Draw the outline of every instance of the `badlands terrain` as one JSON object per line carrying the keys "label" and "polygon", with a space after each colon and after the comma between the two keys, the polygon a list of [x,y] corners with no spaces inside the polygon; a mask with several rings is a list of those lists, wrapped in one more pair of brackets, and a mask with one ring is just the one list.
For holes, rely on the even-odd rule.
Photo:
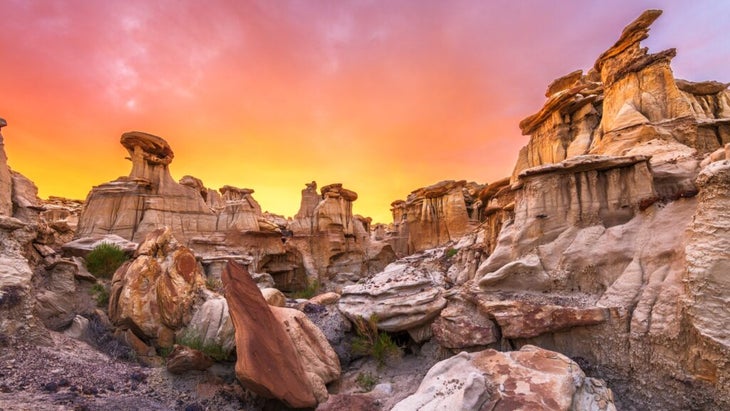
{"label": "badlands terrain", "polygon": [[[192,175],[175,181],[168,170],[175,153],[166,139],[135,130],[120,137],[132,163],[129,175],[94,187],[83,202],[60,198],[38,199],[36,185],[10,168],[0,139],[0,409],[201,410],[269,409],[380,410],[730,410],[730,144],[730,94],[725,83],[676,79],[671,69],[674,48],[651,54],[641,44],[661,11],[648,10],[631,23],[588,70],[571,72],[547,85],[545,106],[519,123],[529,142],[519,153],[512,175],[493,182],[444,181],[418,189],[391,204],[394,222],[385,226],[351,212],[359,194],[339,184],[304,183],[299,212],[290,218],[263,212],[251,189],[226,186],[214,191]],[[115,244],[127,260],[106,277],[87,266],[100,244]],[[0,123],[12,145],[12,118]]]}

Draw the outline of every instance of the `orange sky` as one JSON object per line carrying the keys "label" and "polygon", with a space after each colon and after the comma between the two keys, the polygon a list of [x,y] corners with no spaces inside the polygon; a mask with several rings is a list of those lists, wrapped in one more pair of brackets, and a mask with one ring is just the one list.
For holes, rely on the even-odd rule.
{"label": "orange sky", "polygon": [[730,82],[729,2],[707,1],[303,1],[55,1],[3,0],[0,36],[0,116],[9,122],[3,133],[11,167],[35,181],[42,194],[84,198],[92,186],[129,174],[130,164],[118,140],[123,131],[139,130],[165,137],[177,155],[170,168],[175,179],[190,173],[214,189],[226,184],[252,188],[263,209],[290,216],[296,212],[304,183],[315,180],[321,185],[338,182],[359,193],[354,212],[390,223],[389,204],[419,187],[450,178],[489,182],[509,174],[526,137],[521,136],[516,123],[541,108],[549,81],[578,68],[589,69],[597,56],[617,39],[622,28],[646,8],[664,8],[665,14],[656,22],[647,44],[653,52],[670,47],[679,48],[674,66],[677,77]]}

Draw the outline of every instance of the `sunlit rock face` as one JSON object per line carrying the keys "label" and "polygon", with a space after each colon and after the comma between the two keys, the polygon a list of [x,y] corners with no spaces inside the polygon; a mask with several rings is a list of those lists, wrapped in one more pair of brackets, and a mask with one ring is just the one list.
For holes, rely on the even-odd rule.
{"label": "sunlit rock face", "polygon": [[397,254],[403,256],[427,249],[437,247],[451,241],[458,239],[474,228],[479,220],[479,214],[482,204],[476,197],[483,186],[471,182],[450,180],[440,182],[430,186],[417,189],[410,194],[405,201],[399,200],[391,204],[393,216],[393,234],[391,241]]}
{"label": "sunlit rock face", "polygon": [[5,152],[4,141],[1,130],[7,123],[4,119],[0,118],[0,215],[12,216],[12,188],[11,173],[7,163],[7,157]]}
{"label": "sunlit rock face", "polygon": [[[503,342],[516,348],[531,343],[584,361],[617,392],[619,408],[634,409],[652,408],[681,409],[694,407],[720,409],[730,406],[728,343],[723,299],[730,289],[722,274],[730,257],[727,241],[727,158],[730,118],[727,85],[715,82],[693,83],[674,79],[669,63],[675,50],[650,54],[639,43],[648,36],[649,26],[662,12],[649,10],[625,28],[616,44],[602,54],[588,73],[572,72],[549,85],[545,107],[519,124],[531,140],[522,150],[508,185],[488,202],[502,201],[481,213],[488,216],[492,209],[503,215],[495,233],[487,223],[480,237],[489,256],[480,260],[457,258],[457,272],[469,272],[467,265],[478,265],[472,281],[467,281],[453,302],[470,311],[470,320],[492,321]],[[444,334],[443,344],[468,345],[451,334]],[[449,303],[438,327],[453,315]]]}

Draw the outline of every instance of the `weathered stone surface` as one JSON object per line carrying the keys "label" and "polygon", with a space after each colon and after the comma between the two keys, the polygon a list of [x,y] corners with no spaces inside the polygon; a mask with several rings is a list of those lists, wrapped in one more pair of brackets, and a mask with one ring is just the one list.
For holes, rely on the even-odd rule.
{"label": "weathered stone surface", "polygon": [[338,305],[339,309],[350,319],[363,318],[367,319],[374,315],[378,317],[378,327],[382,330],[392,332],[409,330],[430,323],[447,303],[444,297],[444,274],[431,267],[416,267],[401,263],[390,265],[382,272],[370,278],[364,283],[345,287]]}
{"label": "weathered stone surface", "polygon": [[273,288],[265,288],[261,289],[261,293],[268,304],[272,306],[280,307],[284,307],[286,304],[286,298],[282,292],[277,289]]}
{"label": "weathered stone surface", "polygon": [[566,410],[616,410],[612,392],[601,382],[587,377],[576,363],[561,354],[528,345],[517,351],[502,353],[491,349],[471,354],[464,352],[438,363],[428,371],[416,393],[395,405],[392,411],[457,409],[464,410]]}
{"label": "weathered stone surface", "polygon": [[13,216],[12,195],[12,181],[11,172],[7,164],[7,158],[5,150],[4,141],[2,134],[2,128],[8,124],[4,119],[0,118],[0,215],[9,216]]}
{"label": "weathered stone surface", "polygon": [[336,303],[340,300],[340,295],[334,292],[327,292],[322,294],[317,295],[309,299],[309,302],[313,304],[326,305],[331,305]]}
{"label": "weathered stone surface", "polygon": [[236,376],[243,386],[266,398],[277,398],[292,407],[313,407],[318,403],[296,348],[285,330],[279,323],[253,281],[244,267],[231,261],[223,271],[222,279],[226,290],[226,297],[234,326],[237,351]]}
{"label": "weathered stone surface", "polygon": [[693,325],[701,335],[716,341],[726,347],[730,347],[730,314],[727,309],[727,297],[730,285],[730,160],[723,160],[710,164],[702,170],[697,179],[697,184],[700,189],[697,211],[689,228],[690,234],[686,248],[687,262],[688,313]]}
{"label": "weathered stone surface", "polygon": [[166,367],[168,371],[174,374],[183,374],[189,371],[203,371],[213,365],[213,360],[202,352],[186,346],[175,344],[166,361]]}
{"label": "weathered stone surface", "polygon": [[92,250],[103,243],[115,245],[122,249],[129,256],[133,255],[137,248],[138,244],[127,240],[117,235],[111,234],[104,235],[94,235],[87,237],[79,238],[70,242],[63,244],[62,249],[66,255],[85,258]]}
{"label": "weathered stone surface", "polygon": [[307,303],[301,309],[307,316],[322,332],[333,349],[336,353],[342,366],[349,364],[352,356],[351,349],[351,334],[349,334],[352,328],[351,324],[335,305],[330,305],[324,306],[312,303]]}
{"label": "weathered stone surface", "polygon": [[195,306],[191,319],[187,327],[178,331],[176,336],[193,336],[200,339],[202,346],[210,345],[220,347],[225,355],[229,356],[235,351],[235,330],[229,313],[227,301],[223,296],[208,290],[202,290],[204,301],[202,304]]}
{"label": "weathered stone surface", "polygon": [[75,295],[77,291],[75,278],[78,268],[76,264],[70,261],[61,260],[48,269],[47,273],[39,282],[36,286],[37,291],[35,308],[36,314],[46,327],[52,330],[59,331],[71,324],[78,313],[78,309]]}
{"label": "weathered stone surface", "polygon": [[482,186],[475,183],[469,183],[463,181],[443,181],[427,187],[420,188],[410,193],[405,201],[399,200],[391,204],[394,224],[394,237],[391,241],[396,254],[402,256],[427,249],[437,247],[462,236],[475,226],[478,219],[476,210],[481,204],[474,208],[475,194],[480,191]]}
{"label": "weathered stone surface", "polygon": [[165,345],[171,341],[174,331],[182,328],[190,322],[194,305],[197,299],[201,299],[201,293],[204,286],[204,278],[192,251],[177,242],[168,228],[162,228],[149,233],[136,252],[135,259],[119,268],[112,279],[109,308],[110,319],[115,325],[132,329],[140,338],[157,341],[157,345]]}
{"label": "weathered stone surface", "polygon": [[292,342],[297,352],[313,392],[318,402],[325,402],[328,396],[326,384],[339,378],[341,370],[338,357],[321,330],[311,322],[303,312],[294,309],[271,306],[271,310],[278,323],[282,325]]}
{"label": "weathered stone surface", "polygon": [[501,337],[497,328],[491,319],[477,310],[475,305],[461,299],[450,299],[448,305],[443,309],[438,317],[431,326],[435,340],[441,347],[456,349],[478,346],[485,346],[497,342]]}

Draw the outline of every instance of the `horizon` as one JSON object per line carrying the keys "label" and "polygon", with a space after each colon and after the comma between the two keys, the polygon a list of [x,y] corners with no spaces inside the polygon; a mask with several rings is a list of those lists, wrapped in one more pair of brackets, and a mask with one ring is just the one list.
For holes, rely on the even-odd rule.
{"label": "horizon", "polygon": [[488,183],[511,174],[520,147],[529,140],[519,131],[518,122],[542,108],[545,89],[552,80],[577,69],[589,70],[596,58],[619,38],[622,29],[647,8],[664,9],[645,42],[652,53],[676,46],[677,55],[672,64],[677,79],[730,81],[730,74],[723,70],[730,51],[723,32],[730,4],[645,1],[612,3],[560,2],[483,3],[478,1],[365,3],[349,2],[231,4],[221,1],[204,7],[193,2],[170,13],[162,6],[131,2],[76,3],[56,5],[16,2],[6,5],[7,23],[0,39],[9,61],[0,66],[0,75],[10,80],[4,87],[0,114],[9,124],[3,129],[10,166],[36,183],[41,197],[58,196],[83,200],[92,187],[129,174],[131,166],[119,141],[122,132],[137,130],[163,137],[176,153],[169,170],[175,180],[191,174],[213,189],[228,185],[251,188],[262,209],[289,217],[297,213],[304,184],[316,180],[319,187],[338,182],[359,194],[353,211],[381,223],[391,223],[390,204],[418,188],[448,179]]}

